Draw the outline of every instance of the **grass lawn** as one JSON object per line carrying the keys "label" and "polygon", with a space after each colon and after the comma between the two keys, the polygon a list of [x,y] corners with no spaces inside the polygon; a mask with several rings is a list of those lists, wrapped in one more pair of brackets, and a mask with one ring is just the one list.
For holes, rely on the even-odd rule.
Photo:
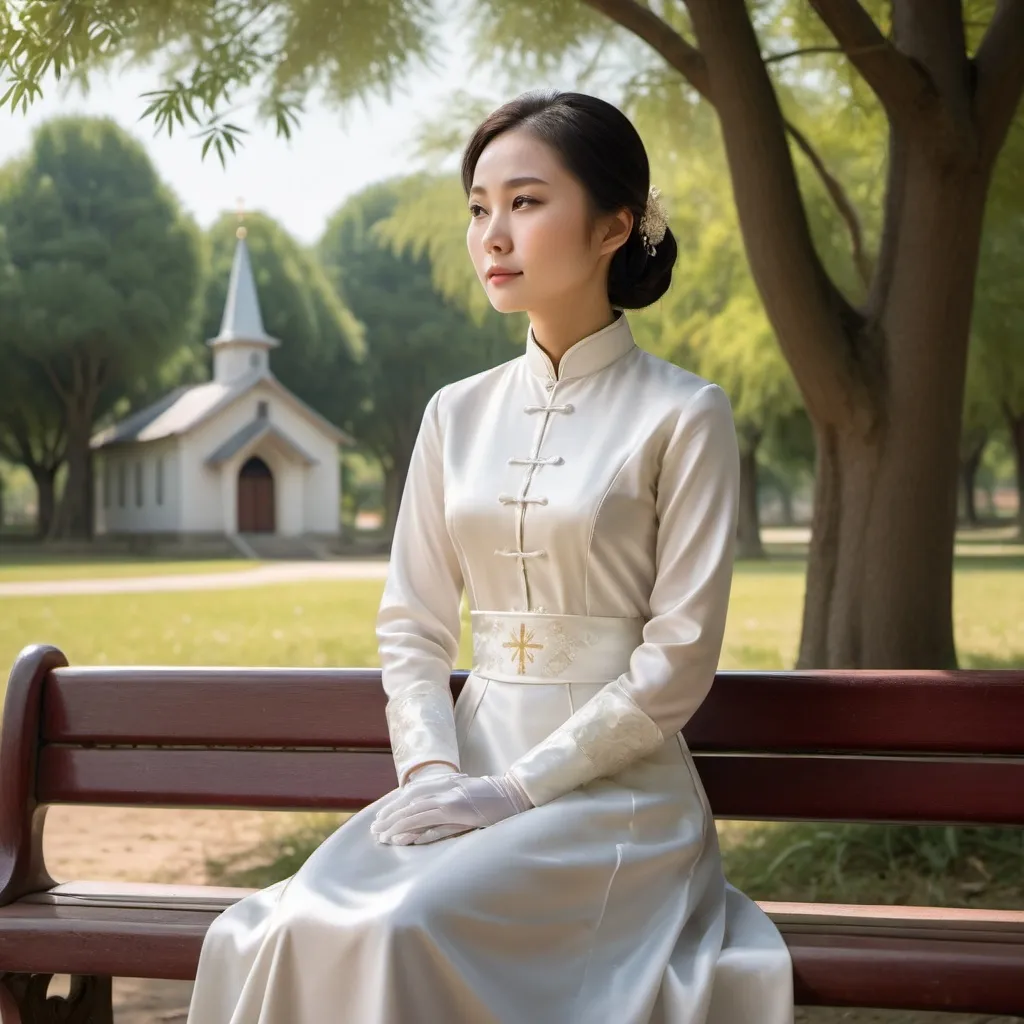
{"label": "grass lawn", "polygon": [[[9,665],[20,648],[30,642],[49,642],[60,646],[74,664],[357,665],[377,665],[373,623],[382,585],[380,581],[337,581],[293,584],[234,590],[16,598],[0,600],[0,665]],[[775,669],[792,667],[798,643],[804,580],[804,561],[792,559],[738,565],[722,659],[722,668]],[[966,667],[1024,667],[1024,558],[966,556],[959,559],[955,580],[956,631],[961,663]],[[182,572],[225,567],[244,569],[252,562],[166,563]],[[105,564],[104,569],[145,567],[146,574],[165,563]],[[469,665],[470,647],[468,630],[464,630],[460,666]]]}
{"label": "grass lawn", "polygon": [[[0,664],[9,665],[24,643],[49,642],[62,647],[73,664],[372,665],[378,663],[373,628],[381,581],[339,581],[232,590],[8,599],[0,602]],[[756,898],[1024,907],[1024,846],[1021,833],[1008,830],[719,823],[729,880]],[[955,623],[961,664],[982,667],[1024,667],[1024,558],[1019,547],[980,545],[960,551],[955,580]],[[792,666],[798,642],[805,567],[799,556],[739,565],[737,569],[722,661],[722,668],[786,668]],[[307,830],[228,863],[211,865],[211,875],[240,884],[262,885],[293,872],[339,820],[336,816],[311,816]],[[798,1012],[799,1024],[982,1024],[981,1018],[870,1011],[807,1010]],[[105,563],[102,569],[153,572],[160,562]],[[224,563],[169,563],[180,572],[224,567]],[[469,664],[470,639],[464,630],[460,666]],[[98,575],[96,563],[70,567]],[[248,563],[230,562],[228,566],[243,569]]]}
{"label": "grass lawn", "polygon": [[50,580],[114,578],[208,573],[245,570],[258,566],[260,562],[241,559],[158,560],[111,556],[103,558],[62,556],[57,558],[32,555],[20,556],[5,551],[0,558],[0,583]]}

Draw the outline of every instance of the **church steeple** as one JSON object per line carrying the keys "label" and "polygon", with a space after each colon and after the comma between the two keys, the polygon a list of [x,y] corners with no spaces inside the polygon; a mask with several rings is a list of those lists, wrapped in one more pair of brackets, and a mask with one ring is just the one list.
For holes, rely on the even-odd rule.
{"label": "church steeple", "polygon": [[279,345],[278,341],[265,333],[257,291],[246,241],[246,228],[240,225],[236,233],[237,240],[224,310],[218,335],[208,342],[214,352],[214,380],[219,383],[227,383],[241,376],[258,371],[269,374],[269,350]]}

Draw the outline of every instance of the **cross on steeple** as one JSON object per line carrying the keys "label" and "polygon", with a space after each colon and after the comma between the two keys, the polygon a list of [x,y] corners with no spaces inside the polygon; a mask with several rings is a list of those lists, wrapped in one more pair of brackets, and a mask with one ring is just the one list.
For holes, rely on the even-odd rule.
{"label": "cross on steeple", "polygon": [[240,240],[245,239],[247,234],[247,230],[244,225],[245,211],[245,204],[244,197],[239,196],[236,200],[236,208],[239,225],[236,231],[236,237]]}

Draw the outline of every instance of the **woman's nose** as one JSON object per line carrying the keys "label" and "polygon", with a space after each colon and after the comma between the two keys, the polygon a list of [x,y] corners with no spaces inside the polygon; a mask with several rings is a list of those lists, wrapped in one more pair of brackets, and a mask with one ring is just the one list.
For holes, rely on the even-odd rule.
{"label": "woman's nose", "polygon": [[511,247],[510,235],[497,219],[491,221],[486,230],[483,239],[485,251],[489,253],[507,253]]}

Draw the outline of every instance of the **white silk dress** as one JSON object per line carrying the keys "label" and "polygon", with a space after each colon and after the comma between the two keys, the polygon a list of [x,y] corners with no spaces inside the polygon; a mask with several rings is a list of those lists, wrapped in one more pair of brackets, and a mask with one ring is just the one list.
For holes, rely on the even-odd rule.
{"label": "white silk dress", "polygon": [[[429,761],[447,762],[472,775],[511,772],[536,806],[487,828],[423,846],[381,846],[369,832],[376,804],[353,816],[329,837],[294,876],[242,900],[215,920],[204,943],[188,1023],[196,1024],[792,1024],[793,994],[789,951],[769,918],[724,880],[712,813],[680,730],[709,691],[719,657],[731,580],[738,491],[738,457],[731,410],[721,389],[636,347],[624,315],[567,351],[557,371],[530,333],[523,357],[442,389],[427,406],[411,465],[377,626],[397,779]],[[467,594],[473,623],[474,669],[453,708],[448,678],[458,650],[462,593]]]}

